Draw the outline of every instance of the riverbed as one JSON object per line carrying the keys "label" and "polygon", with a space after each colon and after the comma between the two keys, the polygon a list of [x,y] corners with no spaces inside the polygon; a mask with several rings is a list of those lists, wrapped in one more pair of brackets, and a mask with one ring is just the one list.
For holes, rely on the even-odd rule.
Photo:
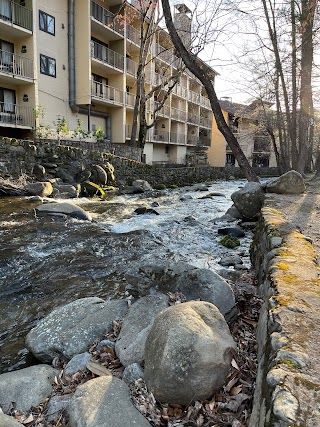
{"label": "riverbed", "polygon": [[[209,184],[206,191],[195,191],[194,186],[135,195],[109,195],[105,201],[84,198],[69,200],[91,213],[94,221],[88,222],[70,218],[56,217],[39,217],[34,209],[39,202],[32,202],[27,198],[0,198],[0,372],[18,369],[32,363],[31,356],[24,344],[25,335],[40,319],[54,308],[78,298],[96,296],[106,299],[115,298],[126,298],[130,296],[126,273],[144,261],[157,262],[157,260],[184,261],[198,267],[211,269],[221,273],[223,268],[218,263],[224,256],[236,253],[241,256],[245,266],[250,266],[248,249],[252,238],[251,231],[241,241],[241,246],[233,250],[227,249],[219,244],[218,228],[226,224],[216,220],[232,205],[231,194],[244,185],[244,181],[217,182]],[[138,215],[133,212],[139,207],[154,208],[160,215],[150,214]],[[206,197],[213,192],[219,194]]]}

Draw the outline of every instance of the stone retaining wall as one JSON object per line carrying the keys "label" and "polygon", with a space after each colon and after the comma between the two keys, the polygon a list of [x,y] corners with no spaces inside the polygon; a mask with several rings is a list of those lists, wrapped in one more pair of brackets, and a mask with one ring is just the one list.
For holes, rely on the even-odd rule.
{"label": "stone retaining wall", "polygon": [[[70,163],[75,160],[83,162],[86,166],[91,164],[98,164],[102,166],[107,162],[112,163],[115,168],[116,182],[116,186],[122,183],[130,185],[134,179],[146,179],[152,186],[161,183],[168,185],[172,184],[180,186],[187,185],[197,182],[203,182],[208,180],[240,178],[241,174],[239,168],[215,168],[208,166],[184,167],[166,167],[159,165],[148,165],[132,159],[119,156],[108,152],[104,152],[99,149],[92,149],[90,143],[79,142],[80,146],[75,146],[77,141],[73,141],[73,146],[63,145],[62,140],[59,145],[55,142],[49,141],[40,141],[36,142],[32,141],[15,140],[4,138],[0,140],[0,176],[11,176],[16,178],[24,174],[31,176],[33,167],[35,163],[48,163],[55,164],[67,170]],[[258,168],[257,173],[261,176],[273,176],[278,174],[276,168]]]}
{"label": "stone retaining wall", "polygon": [[253,410],[251,415],[249,427],[280,427],[293,426],[314,427],[320,425],[319,382],[318,362],[320,341],[319,324],[320,291],[319,269],[316,263],[316,253],[309,239],[295,230],[293,225],[288,223],[285,216],[271,207],[273,202],[267,199],[260,218],[251,251],[252,263],[258,275],[259,287],[265,301],[261,312],[258,326],[259,362]]}

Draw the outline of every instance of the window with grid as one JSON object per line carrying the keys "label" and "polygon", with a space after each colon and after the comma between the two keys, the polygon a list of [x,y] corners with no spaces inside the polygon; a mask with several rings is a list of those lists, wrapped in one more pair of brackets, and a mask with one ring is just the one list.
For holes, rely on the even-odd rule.
{"label": "window with grid", "polygon": [[52,35],[55,35],[55,18],[52,16],[40,10],[39,13],[39,26],[40,30],[48,33]]}
{"label": "window with grid", "polygon": [[43,74],[53,77],[56,77],[56,60],[47,56],[40,54],[40,73]]}

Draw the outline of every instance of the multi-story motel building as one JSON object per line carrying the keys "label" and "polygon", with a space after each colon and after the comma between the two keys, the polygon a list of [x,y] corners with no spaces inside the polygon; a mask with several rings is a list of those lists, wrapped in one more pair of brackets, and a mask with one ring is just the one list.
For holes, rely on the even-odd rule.
{"label": "multi-story motel building", "polygon": [[[220,106],[225,119],[232,131],[249,162],[254,167],[277,167],[276,159],[270,136],[266,131],[263,125],[263,118],[259,112],[259,106],[260,102],[254,101],[249,105],[240,104],[225,100],[219,100]],[[237,162],[223,135],[219,131],[215,120],[213,117],[212,130],[212,143],[208,151],[208,163],[212,166],[218,167],[233,166],[238,166]],[[268,103],[264,103],[266,108],[269,107]]]}
{"label": "multi-story motel building", "polygon": [[[75,130],[82,120],[82,129],[92,131],[101,128],[112,143],[129,143],[130,139],[136,88],[136,81],[140,44],[140,23],[132,5],[118,0],[0,0],[0,136],[29,137],[38,126],[55,128],[58,118],[65,118],[70,129]],[[149,130],[144,151],[147,163],[161,162],[166,163],[185,163],[187,154],[199,146],[209,147],[211,143],[212,114],[209,101],[202,85],[191,73],[184,72],[162,109],[158,112],[155,126]],[[146,92],[158,85],[162,74],[169,75],[175,71],[179,61],[175,55],[168,34],[159,28],[152,44],[146,69]],[[182,5],[176,5],[174,15],[177,21],[190,22],[189,10]],[[153,95],[147,105],[148,121],[153,118],[154,109],[161,96],[161,90]],[[208,67],[213,81],[216,73]]]}

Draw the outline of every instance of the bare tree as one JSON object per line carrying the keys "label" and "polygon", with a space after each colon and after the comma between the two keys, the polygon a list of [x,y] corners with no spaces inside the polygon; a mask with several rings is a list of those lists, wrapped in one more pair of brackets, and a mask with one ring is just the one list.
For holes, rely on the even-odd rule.
{"label": "bare tree", "polygon": [[208,76],[208,68],[197,56],[191,49],[184,45],[173,23],[169,2],[168,0],[162,0],[162,4],[166,25],[175,48],[185,65],[200,81],[206,89],[210,102],[212,110],[216,120],[219,131],[223,134],[237,161],[245,177],[250,181],[257,181],[258,179],[251,167],[240,146],[237,140],[228,126],[223,116],[215,90],[212,82]]}

